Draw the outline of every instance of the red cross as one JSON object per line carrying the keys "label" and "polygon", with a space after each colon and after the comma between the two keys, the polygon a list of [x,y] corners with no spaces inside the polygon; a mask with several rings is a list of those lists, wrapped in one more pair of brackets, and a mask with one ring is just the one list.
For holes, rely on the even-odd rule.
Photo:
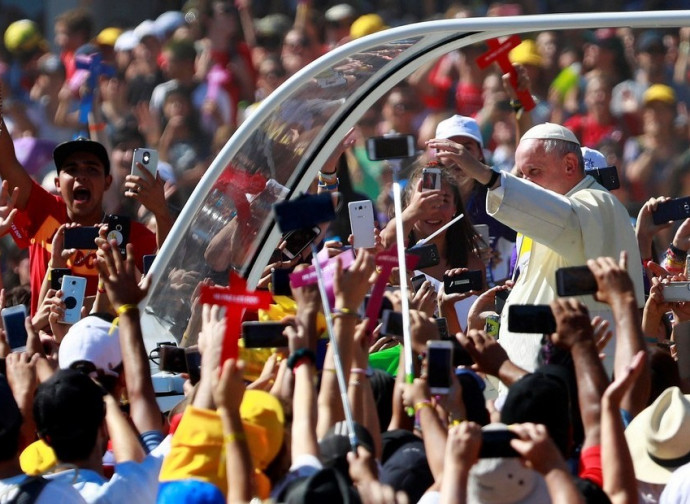
{"label": "red cross", "polygon": [[200,297],[200,303],[226,306],[226,328],[221,356],[221,364],[231,358],[236,359],[239,353],[238,346],[242,318],[246,309],[256,310],[268,307],[272,300],[271,293],[264,291],[248,291],[246,287],[246,279],[231,271],[229,287],[213,286],[202,286]]}
{"label": "red cross", "polygon": [[516,70],[510,61],[509,56],[509,52],[522,42],[518,35],[512,35],[502,42],[500,42],[496,39],[487,40],[487,44],[489,48],[487,52],[479,56],[476,61],[480,69],[484,69],[492,63],[496,62],[504,73],[509,73],[512,87],[514,88],[521,103],[525,111],[531,111],[535,106],[534,101],[529,91],[517,89],[518,77]]}

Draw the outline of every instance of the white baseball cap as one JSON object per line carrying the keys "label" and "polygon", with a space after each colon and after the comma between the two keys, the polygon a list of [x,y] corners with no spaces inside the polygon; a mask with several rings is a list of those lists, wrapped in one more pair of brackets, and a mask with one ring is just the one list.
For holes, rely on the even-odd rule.
{"label": "white baseball cap", "polygon": [[91,315],[82,319],[70,327],[59,348],[58,358],[60,369],[70,368],[75,362],[86,361],[93,363],[97,369],[103,370],[105,374],[118,377],[118,373],[112,370],[122,363],[122,356],[119,338],[119,331],[116,326],[111,332],[112,324],[99,316]]}
{"label": "white baseball cap", "polygon": [[453,116],[440,122],[437,126],[435,138],[448,139],[460,136],[470,138],[478,142],[481,149],[483,149],[483,142],[478,123],[472,118],[460,115],[453,115]]}
{"label": "white baseball cap", "polygon": [[590,170],[596,168],[604,168],[608,166],[608,164],[605,157],[600,151],[586,147],[581,147],[585,170]]}
{"label": "white baseball cap", "polygon": [[534,139],[547,140],[551,139],[556,140],[561,140],[571,142],[580,145],[579,141],[573,132],[563,126],[556,124],[547,122],[535,126],[531,128],[522,136],[521,140],[530,139]]}

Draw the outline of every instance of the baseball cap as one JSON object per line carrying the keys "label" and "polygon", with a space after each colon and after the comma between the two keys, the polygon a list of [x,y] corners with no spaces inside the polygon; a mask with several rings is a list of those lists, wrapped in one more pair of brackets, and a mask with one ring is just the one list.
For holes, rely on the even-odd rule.
{"label": "baseball cap", "polygon": [[281,404],[277,398],[268,392],[257,390],[246,390],[240,408],[240,415],[246,430],[252,458],[256,467],[261,470],[265,469],[273,460],[279,452],[282,446],[284,437],[284,412]]}
{"label": "baseball cap", "polygon": [[353,40],[368,35],[387,29],[388,27],[380,16],[372,13],[363,15],[356,19],[352,24],[350,28],[350,35]]}
{"label": "baseball cap", "polygon": [[122,362],[122,356],[119,338],[119,331],[116,326],[111,332],[112,324],[97,316],[91,315],[82,319],[70,327],[60,346],[58,357],[60,368],[65,369],[70,368],[76,363],[85,361],[94,364],[96,368],[111,376],[119,376],[115,370]]}
{"label": "baseball cap", "polygon": [[173,32],[178,28],[186,23],[184,14],[180,11],[167,11],[160,14],[154,22],[155,29],[160,34],[164,36]]}
{"label": "baseball cap", "polygon": [[133,30],[127,30],[120,34],[115,42],[114,47],[115,51],[130,51],[134,49],[138,44],[139,40],[137,36],[135,35]]}
{"label": "baseball cap", "polygon": [[[325,467],[333,467],[341,471],[343,474],[348,475],[348,464],[346,458],[348,452],[352,450],[349,439],[347,425],[346,421],[340,421],[330,428],[325,435],[319,442],[319,447],[320,457]],[[367,429],[359,423],[354,422],[354,430],[360,446],[366,449],[371,453],[375,453],[373,438]]]}
{"label": "baseball cap", "polygon": [[649,30],[642,33],[637,40],[636,48],[638,52],[661,53],[666,53],[666,48],[664,44],[663,39],[660,33],[654,30]]}
{"label": "baseball cap", "polygon": [[589,170],[597,168],[604,168],[608,166],[606,158],[600,151],[586,147],[581,147],[585,170]]}
{"label": "baseball cap", "polygon": [[521,140],[530,139],[551,140],[559,140],[571,142],[580,145],[580,143],[574,134],[569,129],[557,124],[546,122],[530,128],[522,137]]}
{"label": "baseball cap", "polygon": [[523,41],[517,46],[510,51],[509,56],[510,61],[515,64],[529,64],[537,66],[541,66],[543,62],[542,57],[537,48],[535,41],[528,39]]}
{"label": "baseball cap", "polygon": [[643,106],[653,101],[659,101],[671,105],[675,105],[676,101],[675,91],[669,86],[662,84],[653,84],[643,93]]}
{"label": "baseball cap", "polygon": [[57,55],[51,53],[47,53],[40,57],[37,63],[39,73],[53,75],[51,74],[61,73],[64,78],[65,72],[65,66]]}
{"label": "baseball cap", "polygon": [[333,6],[326,10],[324,16],[326,21],[331,22],[338,22],[343,21],[349,19],[353,20],[356,16],[356,10],[351,5],[342,3]]}
{"label": "baseball cap", "polygon": [[53,152],[53,158],[58,172],[59,172],[67,157],[74,153],[81,152],[91,153],[97,156],[104,166],[105,174],[108,175],[110,171],[110,163],[107,152],[102,144],[84,137],[80,137],[74,140],[64,142],[58,145]]}
{"label": "baseball cap", "polygon": [[147,19],[139,24],[134,30],[134,34],[140,42],[145,38],[150,36],[158,38],[160,37],[160,33],[154,21]]}
{"label": "baseball cap", "polygon": [[4,42],[7,49],[12,53],[27,53],[38,49],[47,50],[47,44],[40,31],[38,24],[31,20],[27,19],[23,19],[14,22],[9,25],[4,34]]}
{"label": "baseball cap", "polygon": [[470,138],[478,142],[480,147],[483,149],[483,142],[481,132],[478,124],[475,119],[457,114],[449,118],[442,121],[437,125],[435,138],[448,139],[459,136]]}
{"label": "baseball cap", "polygon": [[122,30],[120,28],[112,27],[107,27],[98,34],[96,38],[96,44],[103,45],[113,47],[119,37],[122,34]]}

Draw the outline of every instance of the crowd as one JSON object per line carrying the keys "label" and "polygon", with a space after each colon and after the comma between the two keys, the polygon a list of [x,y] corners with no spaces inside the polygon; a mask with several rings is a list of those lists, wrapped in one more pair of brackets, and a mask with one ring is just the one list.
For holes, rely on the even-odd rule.
{"label": "crowd", "polygon": [[[204,291],[233,269],[246,215],[240,205],[209,240],[204,259],[217,277],[179,280],[194,283],[194,295],[184,301],[185,332],[173,336],[201,359],[196,370],[188,358],[183,393],[176,405],[162,399],[154,381],[139,310],[152,279],[143,273],[145,257],[162,248],[179,212],[221,148],[258,105],[296,71],[342,43],[406,22],[429,19],[553,11],[548,2],[516,4],[422,2],[415,6],[362,5],[194,0],[133,26],[96,29],[88,10],[67,10],[54,20],[53,51],[35,21],[9,18],[0,55],[0,231],[1,307],[26,306],[25,341],[8,321],[0,332],[0,503],[143,502],[333,502],[398,503],[688,502],[690,498],[690,299],[686,261],[690,247],[690,218],[655,219],[661,204],[689,194],[690,132],[688,121],[690,29],[539,32],[509,52],[516,79],[496,68],[479,69],[475,60],[487,48],[480,44],[448,53],[401,81],[361,118],[309,187],[313,194],[331,193],[337,221],[320,222],[310,238],[328,255],[332,297],[325,311],[317,284],[295,281],[312,263],[310,247],[287,255],[288,238],[282,239],[256,289],[272,293],[271,307],[244,312],[243,321],[282,321],[285,341],[279,348],[239,348],[239,358],[224,359],[237,312],[202,301]],[[393,215],[392,164],[367,158],[366,139],[392,132],[414,136],[418,155],[404,170],[403,212]],[[432,245],[434,261],[410,269],[403,293],[399,268],[386,269],[380,260],[398,244],[401,235],[407,246]],[[377,219],[370,248],[354,248],[345,201],[370,200]],[[562,268],[579,266],[593,285],[571,297],[558,295],[557,277]],[[409,300],[409,338],[389,329],[390,312],[367,313],[381,290],[383,307],[399,313]],[[516,328],[518,308],[545,308],[549,329]],[[83,305],[70,325],[76,298],[56,278],[84,278]],[[132,168],[135,148],[158,152],[158,171],[147,171],[144,158]],[[615,165],[620,184],[611,189],[595,173]],[[77,228],[95,228],[87,248],[71,244]],[[287,293],[278,291],[276,269],[295,273]],[[479,285],[463,293],[451,288],[476,271]],[[434,349],[452,347],[446,369]],[[526,91],[537,104],[531,111],[519,98]],[[438,171],[438,184],[427,187],[429,169]],[[248,201],[281,185],[266,183]]]}

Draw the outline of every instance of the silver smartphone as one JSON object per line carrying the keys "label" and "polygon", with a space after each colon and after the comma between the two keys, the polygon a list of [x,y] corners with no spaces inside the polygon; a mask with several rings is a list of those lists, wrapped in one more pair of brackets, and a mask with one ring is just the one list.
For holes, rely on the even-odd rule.
{"label": "silver smartphone", "polygon": [[375,248],[375,229],[373,203],[369,200],[363,200],[348,203],[348,208],[351,228],[351,232],[353,236],[353,248]]}
{"label": "silver smartphone", "polygon": [[143,177],[138,164],[139,163],[150,173],[155,177],[156,175],[158,163],[158,152],[154,149],[142,148],[134,149],[132,163],[131,174]]}
{"label": "silver smartphone", "polygon": [[427,342],[427,379],[431,394],[447,394],[451,385],[451,374],[453,366],[453,343],[450,341],[431,340]]}
{"label": "silver smartphone", "polygon": [[690,281],[681,281],[677,282],[672,282],[663,285],[663,294],[665,302],[683,302],[690,301]]}

